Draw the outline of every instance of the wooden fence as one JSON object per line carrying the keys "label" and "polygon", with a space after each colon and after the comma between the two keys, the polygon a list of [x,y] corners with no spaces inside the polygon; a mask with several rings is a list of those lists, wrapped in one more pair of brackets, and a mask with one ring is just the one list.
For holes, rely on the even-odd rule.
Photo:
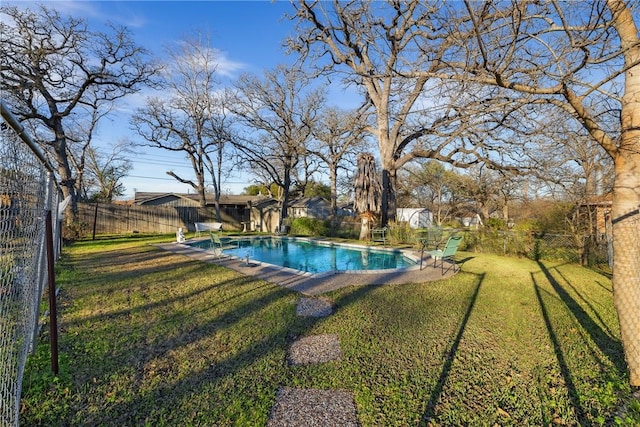
{"label": "wooden fence", "polygon": [[[79,219],[83,227],[84,234],[88,235],[97,234],[120,234],[137,232],[142,233],[174,233],[180,228],[186,231],[195,231],[194,222],[210,222],[215,221],[215,212],[213,208],[189,207],[143,206],[93,203],[78,203]],[[223,215],[223,222],[227,228],[236,228],[240,225],[236,219]]]}

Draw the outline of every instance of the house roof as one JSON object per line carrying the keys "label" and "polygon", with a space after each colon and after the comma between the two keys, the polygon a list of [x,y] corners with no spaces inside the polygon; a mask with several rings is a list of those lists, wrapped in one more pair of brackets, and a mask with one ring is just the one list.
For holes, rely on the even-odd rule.
{"label": "house roof", "polygon": [[[187,194],[183,193],[171,193],[149,192],[135,192],[135,204],[143,204],[150,201],[170,196],[181,198],[192,201],[199,202],[199,195],[191,193]],[[260,195],[221,195],[219,202],[222,205],[246,205],[250,202],[253,204],[257,204],[270,198]],[[214,204],[214,197],[210,194],[206,194],[206,204]]]}
{"label": "house roof", "polygon": [[328,205],[329,203],[327,200],[319,196],[315,196],[313,197],[305,197],[293,200],[290,202],[289,206],[295,208],[299,208],[310,207],[316,205]]}
{"label": "house roof", "polygon": [[194,199],[188,196],[195,196],[190,194],[169,193],[163,192],[164,193],[156,192],[135,192],[134,197],[134,204],[138,205],[146,203],[155,200],[167,197],[172,196],[179,198],[183,198],[185,199],[192,200]]}

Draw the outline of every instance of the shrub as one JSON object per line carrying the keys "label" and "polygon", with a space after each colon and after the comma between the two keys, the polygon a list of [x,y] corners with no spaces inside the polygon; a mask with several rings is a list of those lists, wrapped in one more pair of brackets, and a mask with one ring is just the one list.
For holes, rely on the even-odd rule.
{"label": "shrub", "polygon": [[414,243],[415,239],[414,231],[410,228],[409,223],[405,221],[399,222],[389,222],[387,229],[388,229],[388,235],[389,239],[392,244],[410,244]]}
{"label": "shrub", "polygon": [[500,218],[487,218],[484,222],[485,227],[489,229],[502,230],[506,229],[506,225],[507,225],[505,220]]}
{"label": "shrub", "polygon": [[62,230],[62,235],[65,240],[72,242],[81,239],[85,237],[89,234],[89,226],[87,223],[80,221],[76,221],[68,225],[64,224]]}
{"label": "shrub", "polygon": [[290,224],[291,230],[291,234],[309,236],[327,236],[330,228],[330,222],[327,220],[321,220],[313,218],[303,217],[292,219]]}

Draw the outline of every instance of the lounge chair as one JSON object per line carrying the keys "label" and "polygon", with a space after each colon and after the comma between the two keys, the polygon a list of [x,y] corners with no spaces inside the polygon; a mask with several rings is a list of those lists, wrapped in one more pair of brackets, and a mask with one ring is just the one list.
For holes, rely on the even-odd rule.
{"label": "lounge chair", "polygon": [[[451,261],[453,266],[454,272],[456,271],[456,267],[455,256],[457,249],[461,242],[463,236],[459,235],[455,235],[450,237],[449,237],[443,249],[439,249],[428,251],[427,252],[434,260],[434,267],[436,267],[437,258],[441,260],[442,274],[444,275],[445,272],[444,267],[444,260],[446,259]],[[421,260],[421,270],[422,268],[422,258]]]}

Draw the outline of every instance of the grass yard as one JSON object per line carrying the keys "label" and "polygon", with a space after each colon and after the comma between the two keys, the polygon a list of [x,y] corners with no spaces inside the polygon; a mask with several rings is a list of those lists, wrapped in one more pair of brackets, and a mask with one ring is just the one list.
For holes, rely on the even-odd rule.
{"label": "grass yard", "polygon": [[[266,423],[280,386],[347,390],[353,392],[362,426],[455,425],[640,425],[640,401],[633,399],[625,369],[610,279],[578,266],[463,252],[463,272],[448,280],[404,285],[349,287],[327,294],[335,303],[335,312],[327,318],[300,318],[295,313],[298,295],[280,287],[226,269],[162,251],[149,244],[171,239],[141,237],[77,243],[66,249],[58,268],[61,368],[60,377],[51,378],[46,335],[28,365],[23,382],[21,425],[154,426],[260,426]],[[286,351],[296,337],[328,333],[340,336],[343,360],[318,365],[287,366]]]}

